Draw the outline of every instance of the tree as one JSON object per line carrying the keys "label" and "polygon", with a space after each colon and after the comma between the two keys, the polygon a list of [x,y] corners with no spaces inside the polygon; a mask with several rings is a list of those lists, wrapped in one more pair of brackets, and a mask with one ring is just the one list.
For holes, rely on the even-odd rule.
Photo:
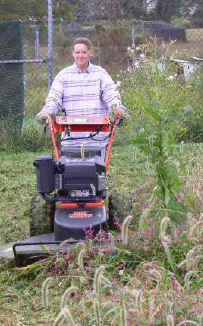
{"label": "tree", "polygon": [[33,18],[38,20],[45,16],[46,14],[46,1],[43,1],[29,0],[29,2],[25,0],[18,0],[18,2],[15,1],[17,0],[0,0],[0,19],[3,20],[17,20],[21,19],[22,20],[33,19]]}
{"label": "tree", "polygon": [[145,0],[135,0],[137,1],[131,0],[121,0],[121,5],[123,12],[123,17],[134,18],[135,18],[139,19],[140,17],[145,15],[147,7],[146,2]]}
{"label": "tree", "polygon": [[62,20],[60,19],[69,20],[72,18],[73,8],[77,5],[77,1],[75,1],[69,0],[71,1],[63,0],[53,0],[54,10],[54,18],[57,20]]}
{"label": "tree", "polygon": [[[48,0],[18,0],[18,2],[15,0],[0,0],[0,20],[18,20],[20,19],[24,21],[31,20],[42,21],[47,15],[47,8]],[[53,0],[53,13],[56,20],[59,18],[70,19],[72,12],[73,4],[66,0]]]}
{"label": "tree", "polygon": [[157,0],[154,11],[155,15],[155,19],[160,20],[167,22],[170,22],[172,16],[179,16],[181,5],[182,0],[175,0],[171,1],[167,0]]}
{"label": "tree", "polygon": [[200,24],[202,19],[203,5],[203,1],[201,0],[172,0],[174,1],[168,0],[155,0],[154,3],[155,4],[153,12],[153,18],[164,21],[169,22],[170,22],[172,17],[192,17],[193,20],[199,21]]}
{"label": "tree", "polygon": [[203,14],[203,4],[202,0],[198,0],[197,2],[196,0],[196,5],[194,7],[194,12],[191,19],[192,20],[192,24],[195,28],[196,27],[202,28],[203,26],[203,18],[202,20]]}

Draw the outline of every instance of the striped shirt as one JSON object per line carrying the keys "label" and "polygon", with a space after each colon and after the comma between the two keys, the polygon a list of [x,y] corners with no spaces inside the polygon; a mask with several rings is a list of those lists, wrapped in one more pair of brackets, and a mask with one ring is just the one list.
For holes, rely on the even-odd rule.
{"label": "striped shirt", "polygon": [[[65,110],[67,115],[88,115],[92,116],[99,115],[109,115],[113,107],[115,108],[121,106],[121,98],[116,86],[109,74],[102,67],[89,63],[89,64],[85,72],[82,72],[75,63],[73,65],[65,68],[57,74],[53,82],[47,98],[45,105],[39,114],[47,114],[56,115],[61,109]],[[81,145],[90,146],[105,147],[108,141],[106,137],[108,133],[101,132],[93,139],[87,138],[83,140],[71,140],[67,141],[67,136],[65,136],[66,141],[63,141],[64,134],[62,136],[62,145],[81,146]],[[75,132],[70,135],[71,138],[84,137],[88,137],[89,133],[84,133]]]}
{"label": "striped shirt", "polygon": [[89,64],[85,72],[81,72],[75,63],[73,65],[65,68],[57,74],[53,82],[44,106],[40,113],[47,113],[55,115],[59,112],[61,107],[65,110],[67,115],[104,115],[109,114],[113,105],[119,106],[121,103],[120,95],[115,84],[109,74],[102,67],[94,65],[90,63]]}

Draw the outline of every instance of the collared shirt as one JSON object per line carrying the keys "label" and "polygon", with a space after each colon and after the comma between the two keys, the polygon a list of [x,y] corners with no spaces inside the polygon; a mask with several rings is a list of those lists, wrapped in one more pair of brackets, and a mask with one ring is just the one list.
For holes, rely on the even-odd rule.
{"label": "collared shirt", "polygon": [[39,114],[44,113],[56,115],[62,107],[68,115],[104,115],[109,114],[113,105],[119,106],[121,103],[120,95],[115,84],[109,74],[102,67],[89,63],[89,64],[85,72],[82,72],[75,63],[72,65],[65,68],[57,74],[53,82],[47,98],[45,105]]}

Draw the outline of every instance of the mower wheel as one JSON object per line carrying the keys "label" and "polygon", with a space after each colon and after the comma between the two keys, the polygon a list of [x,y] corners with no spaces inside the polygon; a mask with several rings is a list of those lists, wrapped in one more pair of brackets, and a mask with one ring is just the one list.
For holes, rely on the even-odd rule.
{"label": "mower wheel", "polygon": [[125,193],[121,193],[117,191],[112,191],[109,197],[109,202],[108,206],[109,210],[109,214],[108,225],[111,230],[118,230],[126,217],[128,216],[133,207],[133,201],[130,195]]}
{"label": "mower wheel", "polygon": [[55,203],[53,202],[47,202],[38,194],[36,194],[36,195],[32,197],[30,207],[30,236],[40,235],[41,234],[48,233],[52,233],[54,229],[54,221],[55,207]]}

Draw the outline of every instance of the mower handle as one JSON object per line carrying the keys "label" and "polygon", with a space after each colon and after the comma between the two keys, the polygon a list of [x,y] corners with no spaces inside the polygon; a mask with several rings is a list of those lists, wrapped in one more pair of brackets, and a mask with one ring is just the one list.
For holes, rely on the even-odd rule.
{"label": "mower handle", "polygon": [[56,116],[55,121],[53,119],[50,115],[47,114],[47,119],[50,131],[56,159],[58,162],[59,158],[59,150],[57,145],[55,133],[58,132],[66,132],[64,131],[73,132],[92,132],[94,131],[110,132],[110,136],[106,154],[106,161],[105,159],[106,170],[107,172],[110,156],[111,150],[116,128],[117,128],[119,124],[122,119],[122,113],[119,109],[115,114],[114,121],[112,122],[110,121],[109,116],[90,117],[80,116]]}

